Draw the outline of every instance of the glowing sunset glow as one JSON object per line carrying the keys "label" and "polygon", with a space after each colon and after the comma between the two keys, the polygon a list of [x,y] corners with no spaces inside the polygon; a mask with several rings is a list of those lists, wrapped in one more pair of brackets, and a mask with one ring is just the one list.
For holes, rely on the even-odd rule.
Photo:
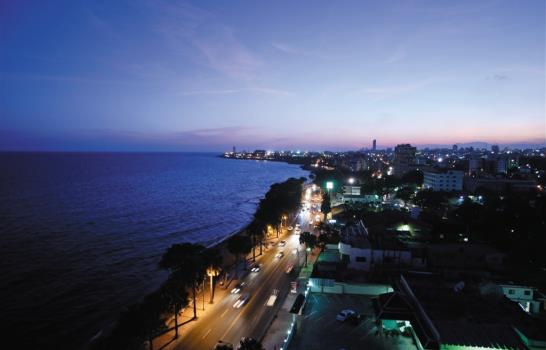
{"label": "glowing sunset glow", "polygon": [[197,2],[145,1],[111,2],[37,1],[28,3],[13,2],[0,7],[0,150],[200,150],[223,151],[235,145],[241,149],[354,149],[369,145],[376,138],[380,148],[405,142],[417,145],[486,142],[504,144],[546,142],[545,93],[545,4],[541,1],[464,1],[448,2],[400,1],[310,2],[305,4],[290,2]]}

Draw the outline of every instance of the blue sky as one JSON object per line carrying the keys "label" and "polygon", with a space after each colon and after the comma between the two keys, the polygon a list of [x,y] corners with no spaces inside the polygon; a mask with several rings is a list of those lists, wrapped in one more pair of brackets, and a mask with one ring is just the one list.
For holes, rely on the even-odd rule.
{"label": "blue sky", "polygon": [[545,2],[540,0],[512,1],[274,1],[270,2],[246,1],[187,2],[137,1],[22,1],[0,4],[0,150],[226,150],[233,145],[242,148],[352,149],[369,146],[374,137],[382,147],[408,141],[416,145],[479,141],[504,143],[521,142],[544,142],[546,137],[545,92]]}

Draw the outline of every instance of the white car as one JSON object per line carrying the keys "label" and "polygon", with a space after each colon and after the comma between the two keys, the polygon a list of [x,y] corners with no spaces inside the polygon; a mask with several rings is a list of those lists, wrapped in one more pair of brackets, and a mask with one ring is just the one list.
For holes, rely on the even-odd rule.
{"label": "white car", "polygon": [[250,298],[250,294],[248,293],[243,293],[237,300],[234,304],[233,307],[236,308],[240,308],[246,304]]}
{"label": "white car", "polygon": [[292,226],[288,226],[287,229],[288,230],[290,231],[294,229],[293,228]]}
{"label": "white car", "polygon": [[300,228],[296,228],[294,231],[295,234],[301,234],[301,229]]}
{"label": "white car", "polygon": [[282,240],[281,240],[278,245],[280,247],[284,247],[286,245],[286,241]]}
{"label": "white car", "polygon": [[261,264],[256,264],[251,267],[251,272],[259,272],[261,268]]}
{"label": "white car", "polygon": [[336,316],[336,320],[343,322],[350,316],[356,314],[356,312],[352,310],[348,309],[344,310],[343,310]]}
{"label": "white car", "polygon": [[235,294],[240,293],[243,288],[245,284],[245,282],[240,282],[242,283],[238,283],[231,291],[232,294]]}
{"label": "white car", "polygon": [[284,256],[284,252],[278,252],[275,256],[275,258],[280,259]]}

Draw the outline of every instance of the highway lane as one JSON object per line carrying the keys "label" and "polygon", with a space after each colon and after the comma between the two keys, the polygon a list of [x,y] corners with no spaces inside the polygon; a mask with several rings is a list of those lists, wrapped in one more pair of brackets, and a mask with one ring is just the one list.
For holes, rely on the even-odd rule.
{"label": "highway lane", "polygon": [[[263,265],[258,273],[249,272],[241,281],[247,282],[241,293],[250,293],[250,300],[239,309],[232,308],[240,294],[232,294],[216,301],[218,304],[215,313],[206,313],[197,320],[195,326],[168,347],[170,349],[210,350],[220,340],[229,342],[236,345],[242,337],[249,336],[256,338],[263,336],[274,316],[281,306],[286,296],[289,292],[290,282],[296,280],[298,269],[297,257],[302,265],[304,259],[304,248],[299,243],[299,236],[291,232],[287,232],[274,242],[286,240],[286,247],[280,247],[276,246],[265,251],[256,261]],[[300,223],[303,231],[310,230],[308,225],[310,217],[308,210],[299,214],[296,221]],[[274,289],[279,289],[279,294],[273,307],[265,305]],[[288,265],[293,265],[294,269],[290,275],[285,272]],[[280,259],[274,258],[278,251],[283,251],[285,255]],[[292,253],[295,248],[301,250],[298,256]],[[236,284],[232,282],[228,289],[232,288]]]}
{"label": "highway lane", "polygon": [[[236,345],[243,336],[261,337],[289,291],[290,282],[296,278],[296,268],[289,276],[285,271],[288,264],[296,265],[297,255],[292,254],[292,250],[299,247],[299,236],[294,234],[283,235],[279,240],[285,239],[287,243],[285,247],[276,247],[268,249],[257,261],[262,264],[260,272],[256,273],[249,272],[247,276],[241,280],[247,282],[241,293],[250,293],[250,300],[239,309],[232,307],[240,294],[229,295],[220,300],[217,314],[206,314],[199,318],[194,328],[187,333],[182,335],[173,348],[178,349],[212,349],[219,340],[228,341]],[[267,301],[275,288],[279,290],[278,298],[273,307],[266,306]],[[286,254],[280,259],[275,258],[275,253],[282,251]],[[303,261],[303,252],[300,252],[300,260]],[[228,289],[232,288],[236,283],[232,283]]]}

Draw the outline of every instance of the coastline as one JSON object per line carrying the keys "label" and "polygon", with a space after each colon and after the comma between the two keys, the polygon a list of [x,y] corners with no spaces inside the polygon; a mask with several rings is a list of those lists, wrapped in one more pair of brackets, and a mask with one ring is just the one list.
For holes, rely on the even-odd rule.
{"label": "coastline", "polygon": [[[206,250],[213,249],[218,250],[222,258],[222,273],[231,273],[237,261],[234,255],[228,249],[228,241],[232,238],[238,236],[250,236],[249,227],[258,220],[256,215],[260,209],[261,204],[276,185],[282,185],[292,181],[299,181],[302,186],[310,177],[310,172],[304,177],[296,178],[290,177],[281,182],[276,182],[272,183],[267,191],[256,206],[251,220],[240,228],[225,235],[219,240],[212,242],[196,242],[192,244],[204,246]],[[113,322],[110,327],[101,330],[86,343],[85,348],[90,349],[100,348],[102,342],[109,339],[120,323],[121,317],[118,317],[117,321]],[[173,327],[168,327],[154,336],[158,337],[173,330]],[[138,304],[139,304],[149,296],[160,291],[160,286],[156,291],[144,296]],[[253,246],[252,251],[261,245],[258,243]],[[299,167],[304,170],[309,171],[309,169],[305,169],[303,164]],[[296,165],[294,163],[284,162],[284,163]],[[250,253],[244,256],[248,259]],[[300,194],[297,201],[299,206]],[[215,286],[218,288],[219,284]]]}

